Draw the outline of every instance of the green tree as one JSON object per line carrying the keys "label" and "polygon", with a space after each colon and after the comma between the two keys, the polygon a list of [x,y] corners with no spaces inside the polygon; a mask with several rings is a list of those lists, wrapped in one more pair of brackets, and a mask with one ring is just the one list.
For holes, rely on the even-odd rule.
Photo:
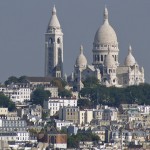
{"label": "green tree", "polygon": [[26,77],[27,78],[26,76],[21,76],[18,78],[18,82],[21,83],[27,83]]}
{"label": "green tree", "polygon": [[89,99],[82,98],[83,99],[79,98],[81,99],[78,99],[78,105],[80,108],[81,109],[88,109],[92,108],[93,104]]}
{"label": "green tree", "polygon": [[52,85],[58,87],[58,95],[64,98],[65,97],[69,98],[70,97],[72,96],[71,91],[70,91],[66,89],[65,88],[65,87],[67,84],[65,81],[60,78],[53,78],[52,82],[51,80]]}
{"label": "green tree", "polygon": [[14,83],[26,83],[27,81],[26,80],[26,76],[22,76],[18,78],[14,76],[10,76],[4,83],[6,85],[8,85]]}
{"label": "green tree", "polygon": [[71,91],[70,91],[66,89],[59,91],[59,94],[58,95],[64,98],[64,97],[68,98],[72,97]]}
{"label": "green tree", "polygon": [[53,78],[53,80],[51,82],[52,85],[58,87],[59,92],[60,91],[64,90],[64,89],[67,84],[65,81],[60,78]]}
{"label": "green tree", "polygon": [[14,76],[11,76],[8,78],[9,79],[4,82],[6,86],[7,85],[8,85],[12,83],[17,83],[18,82],[18,78]]}
{"label": "green tree", "polygon": [[42,107],[43,105],[44,100],[48,100],[51,95],[52,94],[48,91],[43,89],[43,88],[40,87],[38,88],[34,91],[33,92],[31,95],[31,99],[33,104],[40,104]]}
{"label": "green tree", "polygon": [[13,102],[6,96],[2,93],[0,93],[0,107],[7,107],[9,111],[12,111],[16,109],[15,104],[14,102]]}
{"label": "green tree", "polygon": [[94,87],[98,85],[100,83],[98,79],[94,76],[89,76],[91,77],[88,77],[83,81],[84,87]]}
{"label": "green tree", "polygon": [[98,142],[100,140],[99,136],[95,135],[97,134],[92,134],[92,132],[90,131],[82,131],[80,132],[79,132],[75,135],[68,136],[67,140],[67,144],[69,148],[78,148],[80,140],[81,141],[91,141]]}
{"label": "green tree", "polygon": [[85,98],[86,99],[90,99],[90,101],[92,101],[94,105],[99,104],[109,105],[112,106],[117,106],[117,108],[120,104],[131,103],[143,104],[150,105],[150,85],[148,84],[139,84],[141,85],[137,85],[129,86],[125,88],[110,87],[106,87],[101,85],[99,85],[92,87],[87,87],[83,88],[80,92],[80,96]]}

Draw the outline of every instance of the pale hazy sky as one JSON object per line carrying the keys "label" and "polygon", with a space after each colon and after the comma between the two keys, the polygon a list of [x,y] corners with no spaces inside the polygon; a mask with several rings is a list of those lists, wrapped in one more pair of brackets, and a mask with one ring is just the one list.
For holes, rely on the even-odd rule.
{"label": "pale hazy sky", "polygon": [[78,57],[80,44],[83,44],[84,49],[84,53],[88,60],[89,65],[92,63],[92,46],[95,34],[98,28],[103,23],[103,11],[106,3],[109,13],[109,21],[116,32],[118,39],[120,52],[119,55],[119,61],[122,65],[128,52],[128,45],[131,44],[135,58],[139,65],[144,67],[146,82],[150,82],[150,47],[150,0],[0,0],[0,71],[0,82],[5,81],[10,75],[19,76],[23,75],[32,76],[44,76],[44,34],[46,31],[47,26],[50,19],[52,7],[55,4],[57,10],[57,14],[64,33],[64,71],[69,75],[73,70],[73,68],[77,55]]}

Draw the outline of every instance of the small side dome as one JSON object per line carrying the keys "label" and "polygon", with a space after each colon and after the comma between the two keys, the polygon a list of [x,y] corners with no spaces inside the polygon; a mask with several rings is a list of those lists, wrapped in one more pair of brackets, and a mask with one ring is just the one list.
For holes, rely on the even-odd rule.
{"label": "small side dome", "polygon": [[136,63],[135,59],[132,54],[132,49],[130,45],[129,47],[128,54],[126,58],[125,59],[124,65],[127,66],[132,66]]}
{"label": "small side dome", "polygon": [[115,61],[113,57],[110,52],[110,49],[108,49],[108,54],[105,59],[104,62],[104,66],[109,67],[115,67],[116,65]]}
{"label": "small side dome", "polygon": [[83,46],[81,44],[80,49],[80,55],[77,57],[76,62],[76,66],[78,67],[82,67],[80,68],[85,67],[87,66],[87,60],[83,53]]}
{"label": "small side dome", "polygon": [[106,7],[105,6],[104,15],[104,22],[102,26],[100,27],[99,28],[96,33],[95,35],[94,42],[94,43],[109,44],[115,44],[119,43],[117,41],[117,37],[115,32],[111,25],[109,24],[108,17],[108,11]]}

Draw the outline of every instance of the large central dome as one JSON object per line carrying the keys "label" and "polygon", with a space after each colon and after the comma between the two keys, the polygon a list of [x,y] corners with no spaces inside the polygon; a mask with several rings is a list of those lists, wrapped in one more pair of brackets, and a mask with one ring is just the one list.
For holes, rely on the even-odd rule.
{"label": "large central dome", "polygon": [[118,42],[117,43],[117,38],[116,34],[114,30],[111,26],[108,21],[108,12],[107,8],[105,8],[104,13],[104,22],[102,26],[97,30],[94,40],[94,43],[107,44],[117,44]]}

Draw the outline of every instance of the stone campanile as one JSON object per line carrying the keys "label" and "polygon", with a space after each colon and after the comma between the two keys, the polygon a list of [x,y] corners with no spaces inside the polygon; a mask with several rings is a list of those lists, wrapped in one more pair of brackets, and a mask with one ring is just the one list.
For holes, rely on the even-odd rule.
{"label": "stone campanile", "polygon": [[56,10],[55,6],[54,6],[52,11],[52,15],[49,23],[48,26],[47,30],[45,34],[45,76],[57,77],[59,78],[63,77],[63,35],[61,27],[59,21],[57,17]]}

